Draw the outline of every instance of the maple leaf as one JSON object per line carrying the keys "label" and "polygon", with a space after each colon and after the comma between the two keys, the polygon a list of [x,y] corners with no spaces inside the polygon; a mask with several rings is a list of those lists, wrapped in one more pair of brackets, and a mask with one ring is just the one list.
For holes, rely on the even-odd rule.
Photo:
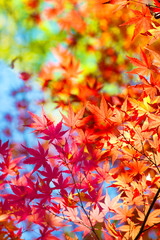
{"label": "maple leaf", "polygon": [[[128,128],[127,126],[128,132],[129,133],[130,131],[130,136],[134,142],[133,144],[136,149],[140,151],[145,151],[146,145],[147,140],[152,136],[153,132],[151,131],[146,131],[149,129],[149,125],[148,118],[146,117],[142,117],[142,119],[141,118],[140,121],[141,122],[143,118],[143,120],[145,120],[143,125],[141,126],[140,127],[137,122],[136,126],[134,126],[133,125],[128,123]],[[127,134],[128,136],[129,138],[129,134]]]}
{"label": "maple leaf", "polygon": [[38,193],[37,194],[37,198],[40,198],[41,199],[40,204],[42,204],[42,205],[46,203],[47,202],[49,202],[50,204],[51,200],[51,196],[53,189],[54,188],[50,187],[50,182],[48,181],[44,181],[44,179],[41,179],[38,175],[38,181],[39,179],[38,183],[40,183],[36,185],[38,185],[36,189],[37,189]]}
{"label": "maple leaf", "polygon": [[[128,225],[123,225],[117,228],[117,230],[119,230],[123,232],[123,231],[127,233],[124,235],[125,240],[126,239],[130,239],[129,238],[133,240],[135,239],[140,230],[140,227],[142,226],[136,226],[134,222],[133,222],[129,219],[127,219],[127,221]],[[140,237],[139,240],[142,240],[142,237]]]}
{"label": "maple leaf", "polygon": [[80,218],[78,216],[78,208],[74,208],[66,207],[66,209],[63,213],[68,217],[70,221],[75,222],[80,222]]}
{"label": "maple leaf", "polygon": [[139,75],[140,79],[141,80],[143,84],[142,87],[146,93],[147,94],[148,94],[151,96],[152,100],[157,93],[158,88],[159,90],[159,85],[158,87],[156,86],[157,82],[155,78],[154,78],[152,74],[151,73],[150,78],[149,82],[144,76]]}
{"label": "maple leaf", "polygon": [[159,68],[160,66],[160,53],[159,53],[148,48],[146,48],[150,53],[151,51],[151,53],[153,57],[153,65],[154,65]]}
{"label": "maple leaf", "polygon": [[100,104],[100,108],[92,104],[88,103],[87,106],[87,107],[92,114],[94,115],[96,123],[99,124],[104,124],[104,123],[108,125],[111,125],[111,121],[110,118],[112,115],[112,111],[109,107],[108,109],[108,105],[103,95],[102,95]]}
{"label": "maple leaf", "polygon": [[127,218],[129,218],[133,216],[133,214],[134,208],[129,209],[128,205],[124,205],[126,206],[123,206],[123,208],[119,208],[116,210],[116,214],[110,219],[113,220],[120,220],[120,221],[119,225],[120,224],[124,222],[126,222]]}
{"label": "maple leaf", "polygon": [[99,202],[99,204],[102,208],[103,209],[102,211],[106,214],[107,212],[111,212],[110,211],[115,213],[117,210],[121,205],[122,204],[117,202],[120,200],[121,194],[117,195],[116,197],[111,200],[110,199],[108,192],[106,190],[106,194],[105,198],[104,203]]}
{"label": "maple leaf", "polygon": [[[98,205],[100,201],[104,200],[104,196],[102,196],[102,194],[103,188],[98,189],[100,190],[93,189],[89,190],[89,194],[82,192],[81,191],[80,196],[81,200],[87,202],[86,205],[86,207],[89,207],[92,202],[92,206],[94,206],[94,208]],[[90,188],[90,185],[89,186]]]}
{"label": "maple leaf", "polygon": [[[28,209],[30,213],[30,206],[25,205],[27,199],[28,204],[30,202],[37,197],[37,187],[28,177],[22,176],[20,179],[18,175],[14,181],[12,178],[12,183],[9,183],[11,189],[14,194],[7,194],[5,198],[10,206],[14,206],[16,210],[16,214],[18,215],[22,215],[21,218],[21,220],[23,220],[27,218],[27,211],[25,214],[25,208],[29,208]],[[16,207],[17,205],[19,205],[17,210]]]}
{"label": "maple leaf", "polygon": [[149,117],[150,121],[151,119],[151,124],[149,125],[149,129],[152,129],[160,126],[160,116],[156,114],[157,115],[154,114],[150,114]]}
{"label": "maple leaf", "polygon": [[45,166],[45,171],[42,171],[38,170],[38,171],[41,175],[45,177],[44,180],[45,181],[49,181],[49,182],[53,180],[51,179],[56,179],[59,175],[60,173],[58,168],[56,167],[53,168],[53,170],[49,164]]}
{"label": "maple leaf", "polygon": [[65,125],[74,129],[75,128],[82,126],[86,123],[86,120],[88,121],[88,117],[87,120],[86,118],[82,119],[84,114],[85,108],[86,107],[84,107],[78,111],[76,115],[75,115],[71,106],[70,102],[69,101],[69,105],[68,116],[67,117],[61,113],[62,116],[65,122]]}
{"label": "maple leaf", "polygon": [[150,140],[148,140],[152,148],[158,149],[157,150],[159,153],[160,151],[160,140],[158,134],[153,134],[152,137],[153,137],[152,141]]}
{"label": "maple leaf", "polygon": [[45,86],[46,87],[49,81],[53,79],[54,75],[54,73],[53,75],[54,71],[57,67],[51,62],[47,63],[44,67],[43,66],[39,74],[39,77],[45,81],[43,84],[43,90]]}
{"label": "maple leaf", "polygon": [[[97,180],[95,177],[94,179],[91,173],[87,173],[87,172],[86,168],[85,170],[85,174],[86,172],[87,174],[85,178],[84,175],[80,173],[79,174],[77,173],[79,178],[82,179],[83,179],[83,181],[79,183],[78,181],[77,186],[77,187],[81,189],[82,191],[83,189],[82,196],[84,191],[85,192],[88,191],[90,195],[90,192],[95,191],[93,190],[97,189],[98,185]],[[91,192],[90,198],[91,200],[91,198],[95,200],[96,202],[97,200],[100,196],[100,193],[99,195],[100,191],[101,191],[100,189],[99,193],[97,191],[96,195],[97,193],[97,198],[96,196],[92,196],[92,194]]]}
{"label": "maple leaf", "polygon": [[54,189],[60,189],[61,194],[62,196],[67,194],[67,190],[66,192],[67,187],[69,187],[69,183],[70,177],[65,178],[65,181],[62,174],[60,174],[58,178],[59,179],[53,180],[54,185],[55,185]]}
{"label": "maple leaf", "polygon": [[27,195],[27,188],[24,186],[19,186],[11,185],[10,183],[11,190],[12,190],[14,194],[8,194],[6,197],[7,200],[14,201],[24,201],[24,200]]}
{"label": "maple leaf", "polygon": [[141,50],[140,54],[142,61],[141,61],[138,59],[127,56],[132,64],[138,67],[139,68],[134,69],[127,73],[129,73],[136,74],[144,76],[146,75],[147,77],[152,71],[157,72],[158,72],[157,68],[156,67],[152,65],[152,61],[150,57],[148,55],[148,58],[142,49]]}
{"label": "maple leaf", "polygon": [[126,205],[131,205],[131,206],[135,205],[138,206],[142,206],[143,204],[143,199],[138,190],[139,189],[134,189],[133,187],[129,187],[129,185],[125,190],[125,194],[127,195],[123,198],[122,196],[122,199],[128,204]]}
{"label": "maple leaf", "polygon": [[[77,203],[79,202],[79,198],[75,196],[77,195],[76,194],[72,194],[72,192],[68,195],[65,194],[63,197],[63,201],[62,202],[63,206],[65,206],[65,208],[68,207],[71,209],[73,209],[77,208]],[[73,218],[74,218],[73,216],[72,220],[73,222]]]}
{"label": "maple leaf", "polygon": [[[148,96],[143,98],[143,102],[132,98],[133,99],[129,99],[130,102],[134,108],[138,111],[139,115],[139,116],[143,116],[145,112],[146,113],[150,115],[147,115],[150,117],[148,118],[152,118],[152,116],[154,120],[157,117],[157,121],[159,118],[158,116],[155,117],[154,118],[154,114],[149,114],[155,111],[154,110],[153,107],[152,109],[150,102],[151,104],[151,100],[149,96]],[[148,127],[152,127],[151,125]]]}
{"label": "maple leaf", "polygon": [[111,183],[109,182],[113,181],[113,177],[111,175],[109,167],[109,163],[107,162],[104,163],[102,169],[101,167],[97,167],[96,170],[97,173],[99,173],[95,175],[98,182],[99,183],[103,182],[104,181],[107,183]]}
{"label": "maple leaf", "polygon": [[128,21],[120,25],[122,26],[126,25],[130,25],[135,24],[135,27],[132,39],[133,40],[144,28],[145,32],[146,32],[152,28],[151,19],[151,14],[149,9],[147,8],[149,7],[142,7],[142,12],[141,12],[137,10],[132,10],[132,12],[137,16],[133,18],[132,18]]}
{"label": "maple leaf", "polygon": [[37,115],[28,111],[29,113],[32,117],[34,121],[34,123],[29,124],[31,125],[25,125],[31,128],[34,128],[35,130],[33,132],[39,131],[42,132],[49,126],[53,124],[53,122],[49,119],[48,118],[45,113],[43,108],[42,106],[41,118]]}
{"label": "maple leaf", "polygon": [[48,149],[45,151],[40,143],[38,141],[38,145],[39,151],[35,150],[31,148],[26,147],[22,145],[28,152],[28,153],[32,155],[34,157],[30,157],[24,160],[24,163],[29,164],[35,164],[35,166],[32,172],[33,173],[38,170],[41,166],[42,166],[46,167],[44,166],[48,165],[47,161],[48,161],[47,157],[48,153]]}
{"label": "maple leaf", "polygon": [[62,221],[64,220],[59,217],[54,215],[55,214],[49,213],[45,215],[45,219],[48,225],[52,228],[56,230],[59,230],[55,228],[58,227],[58,228],[61,227],[61,228],[65,226]]}
{"label": "maple leaf", "polygon": [[[150,213],[146,222],[146,225],[151,226],[160,222],[160,217],[157,216],[160,216],[160,209],[156,209],[154,210]],[[137,208],[138,215],[139,215],[138,219],[141,221],[144,221],[145,216],[144,213],[143,213],[139,210]]]}
{"label": "maple leaf", "polygon": [[[49,68],[51,75],[53,71],[53,70],[57,70],[61,71],[63,76],[65,79],[66,80],[71,80],[71,81],[78,76],[81,72],[80,70],[79,72],[80,62],[81,61],[77,61],[73,55],[67,50],[60,46],[56,47],[58,48],[52,49],[52,53],[53,53],[55,58],[57,59],[57,64],[56,62],[54,67],[54,64],[52,69],[52,64],[50,64],[51,66],[50,70]],[[44,77],[45,79],[45,74]]]}
{"label": "maple leaf", "polygon": [[18,170],[22,168],[22,167],[19,166],[20,162],[24,157],[20,157],[18,158],[12,159],[12,153],[9,154],[5,157],[3,162],[1,163],[0,164],[1,172],[2,170],[3,174],[7,175],[8,174],[12,176],[14,176],[18,174]]}
{"label": "maple leaf", "polygon": [[[125,106],[126,102],[124,102],[121,108],[121,112],[119,109],[115,108],[114,107],[113,113],[113,115],[110,119],[115,123],[113,124],[118,125],[121,124],[125,119],[126,121],[126,117],[129,115],[126,113],[126,110],[123,110],[124,106]],[[118,135],[118,132],[117,133]]]}
{"label": "maple leaf", "polygon": [[63,76],[66,78],[74,78],[78,76],[81,72],[82,71],[79,71],[80,62],[78,61],[77,63],[75,59],[72,55],[69,55],[67,59],[60,64],[61,70],[62,68]]}
{"label": "maple leaf", "polygon": [[120,190],[128,189],[129,184],[133,181],[133,177],[127,172],[119,174],[118,173],[117,179],[116,177],[114,184],[113,182],[113,186],[115,185],[116,187],[117,185]]}
{"label": "maple leaf", "polygon": [[78,84],[79,93],[78,97],[78,101],[79,100],[85,103],[89,100],[93,98],[94,95],[95,98],[99,98],[99,92],[102,87],[101,83],[99,83],[97,79],[96,79],[91,76],[86,76],[86,80],[87,84]]}
{"label": "maple leaf", "polygon": [[95,220],[95,224],[97,222],[103,222],[104,220],[104,216],[105,214],[104,213],[100,211],[99,207],[96,205],[96,207],[91,210],[93,211],[90,211],[90,217],[92,220],[93,223]]}
{"label": "maple leaf", "polygon": [[47,126],[49,127],[43,130],[43,134],[44,134],[46,135],[39,138],[46,140],[49,140],[49,143],[53,142],[56,138],[56,140],[60,140],[62,137],[67,131],[68,130],[64,131],[61,131],[62,127],[62,122],[63,121],[59,122],[55,127],[54,124]]}

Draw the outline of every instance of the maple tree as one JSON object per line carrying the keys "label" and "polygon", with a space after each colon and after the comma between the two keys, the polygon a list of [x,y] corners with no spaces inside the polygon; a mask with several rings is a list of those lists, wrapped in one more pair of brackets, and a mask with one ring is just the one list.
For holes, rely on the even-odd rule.
{"label": "maple tree", "polygon": [[[13,142],[0,140],[0,187],[1,191],[0,212],[0,239],[8,239],[20,240],[29,238],[42,240],[55,239],[64,239],[68,240],[79,239],[103,239],[134,240],[159,239],[160,213],[159,207],[160,183],[160,85],[159,81],[160,69],[160,56],[158,51],[160,28],[158,15],[160,8],[160,2],[156,0],[151,3],[143,1],[121,0],[106,1],[78,0],[47,0],[41,1],[27,0],[17,6],[23,6],[26,18],[21,23],[19,15],[17,21],[27,31],[38,29],[43,30],[47,34],[46,28],[50,29],[50,24],[56,24],[57,30],[54,43],[50,40],[51,30],[48,35],[49,45],[41,47],[48,41],[36,41],[42,49],[35,51],[33,55],[40,58],[35,68],[31,65],[33,58],[25,70],[22,66],[16,66],[19,57],[15,49],[17,56],[11,59],[11,68],[18,72],[24,86],[11,94],[15,97],[20,93],[32,92],[35,74],[45,97],[40,101],[43,105],[40,117],[29,109],[30,103],[25,96],[21,101],[17,100],[16,105],[19,111],[19,131],[23,133],[27,127],[33,132],[28,135],[38,139],[37,144],[29,145],[27,138],[20,146]],[[46,113],[45,108],[52,103],[56,108],[60,108],[60,119]],[[2,1],[3,9],[9,8],[11,16],[15,18],[13,11],[13,5]],[[47,61],[44,56],[41,58],[40,50],[45,54],[52,54],[51,60]],[[9,113],[5,117],[8,122],[12,122],[12,117]],[[24,63],[29,61],[24,54],[21,60]],[[114,92],[110,95],[109,88],[110,84],[113,88]],[[3,58],[7,61],[8,57],[5,53]],[[32,45],[28,44],[27,52]]]}

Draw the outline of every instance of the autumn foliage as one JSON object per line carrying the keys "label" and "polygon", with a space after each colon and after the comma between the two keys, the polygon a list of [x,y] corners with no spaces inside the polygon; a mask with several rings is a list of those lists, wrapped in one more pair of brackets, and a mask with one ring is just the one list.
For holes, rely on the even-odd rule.
{"label": "autumn foliage", "polygon": [[[0,187],[1,191],[0,212],[0,240],[20,240],[24,239],[49,240],[75,240],[79,239],[112,240],[135,240],[160,239],[160,92],[160,55],[159,51],[160,21],[158,17],[160,10],[160,1],[156,0],[152,2],[125,0],[102,1],[90,0],[45,0],[41,1],[25,0],[23,6],[26,12],[31,27],[44,28],[45,24],[56,24],[58,33],[44,53],[48,51],[52,58],[48,61],[43,58],[37,69],[20,69],[19,76],[24,83],[24,87],[18,90],[23,94],[32,91],[32,83],[36,75],[36,80],[44,93],[48,96],[36,104],[38,109],[41,106],[41,115],[31,112],[26,98],[16,103],[19,110],[19,130],[22,134],[26,129],[30,128],[29,136],[33,134],[37,142],[31,147],[27,140],[20,144],[0,140]],[[60,117],[46,113],[45,108],[49,104],[53,104],[53,108],[58,109]],[[16,63],[19,59],[13,58],[11,66],[16,71]],[[12,122],[11,115],[6,115],[6,121]],[[13,97],[19,92],[12,93]]]}

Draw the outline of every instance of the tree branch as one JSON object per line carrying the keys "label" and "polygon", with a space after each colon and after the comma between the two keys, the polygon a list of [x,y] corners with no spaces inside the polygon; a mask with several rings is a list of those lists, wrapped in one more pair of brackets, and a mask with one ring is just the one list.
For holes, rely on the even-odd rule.
{"label": "tree branch", "polygon": [[159,188],[150,206],[148,210],[142,225],[139,232],[136,237],[135,240],[138,240],[141,235],[144,231],[143,231],[148,218],[151,211],[157,199],[160,192],[160,188]]}

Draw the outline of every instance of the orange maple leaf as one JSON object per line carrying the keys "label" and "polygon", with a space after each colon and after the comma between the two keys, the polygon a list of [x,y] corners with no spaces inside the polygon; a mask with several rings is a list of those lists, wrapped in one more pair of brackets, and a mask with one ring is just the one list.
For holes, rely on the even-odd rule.
{"label": "orange maple leaf", "polygon": [[78,77],[76,76],[82,72],[80,70],[79,72],[80,61],[76,61],[74,57],[71,55],[69,55],[68,58],[64,59],[66,60],[64,61],[60,64],[60,66],[63,72],[63,76],[66,78],[71,78]]}
{"label": "orange maple leaf", "polygon": [[126,221],[128,217],[132,217],[133,215],[134,208],[129,209],[129,206],[128,205],[124,205],[122,209],[121,207],[116,210],[116,214],[110,219],[115,220],[120,220],[120,224],[124,222],[126,222]]}
{"label": "orange maple leaf", "polygon": [[58,21],[58,22],[62,29],[64,29],[68,31],[70,31],[72,28],[79,33],[83,34],[86,28],[86,24],[83,19],[80,13],[80,12],[73,10],[70,11],[70,12],[64,15],[64,17],[60,18]]}
{"label": "orange maple leaf", "polygon": [[98,124],[102,124],[106,123],[107,125],[111,125],[111,120],[109,119],[112,115],[112,111],[110,107],[108,110],[108,105],[103,95],[102,96],[100,104],[100,108],[92,104],[88,103],[87,106],[87,107],[92,114],[94,115],[96,123]]}
{"label": "orange maple leaf", "polygon": [[151,20],[151,16],[152,17],[149,9],[147,8],[149,7],[142,7],[142,12],[141,12],[137,10],[132,10],[132,12],[137,16],[130,19],[130,20],[122,24],[121,26],[128,25],[136,24],[135,25],[135,27],[133,35],[132,40],[140,33],[144,30],[146,32],[152,28]]}
{"label": "orange maple leaf", "polygon": [[84,110],[85,112],[85,107],[84,107],[78,111],[76,115],[75,115],[71,106],[70,102],[69,101],[69,105],[68,116],[67,117],[61,113],[62,116],[65,122],[65,125],[72,128],[76,128],[81,126],[85,124],[88,118],[86,117],[87,118],[83,118]]}
{"label": "orange maple leaf", "polygon": [[[139,232],[140,230],[140,226],[138,225],[137,227],[134,222],[133,222],[129,219],[127,219],[128,225],[123,225],[117,228],[117,230],[119,230],[123,232],[126,232],[123,239],[135,239],[135,238]],[[142,236],[138,239],[141,240],[142,240]]]}
{"label": "orange maple leaf", "polygon": [[159,86],[156,86],[158,82],[153,76],[151,73],[150,78],[148,81],[145,77],[144,77],[140,75],[139,77],[143,84],[141,85],[143,89],[146,93],[147,95],[151,96],[151,99],[153,99],[155,95],[156,95],[158,90],[160,89]]}
{"label": "orange maple leaf", "polygon": [[[151,226],[160,222],[160,216],[159,218],[160,214],[160,209],[156,209],[154,210],[150,213],[146,222],[146,226],[149,225],[147,226]],[[141,212],[141,211],[137,209],[138,215],[139,215],[138,219],[143,222],[145,217],[145,214]]]}
{"label": "orange maple leaf", "polygon": [[139,68],[134,69],[127,73],[129,73],[136,74],[144,76],[146,75],[147,76],[151,73],[153,72],[151,71],[158,72],[157,68],[156,67],[152,65],[152,61],[150,56],[147,56],[143,50],[141,49],[140,55],[142,60],[143,61],[138,60],[140,59],[134,58],[127,56],[132,64],[138,67]]}

